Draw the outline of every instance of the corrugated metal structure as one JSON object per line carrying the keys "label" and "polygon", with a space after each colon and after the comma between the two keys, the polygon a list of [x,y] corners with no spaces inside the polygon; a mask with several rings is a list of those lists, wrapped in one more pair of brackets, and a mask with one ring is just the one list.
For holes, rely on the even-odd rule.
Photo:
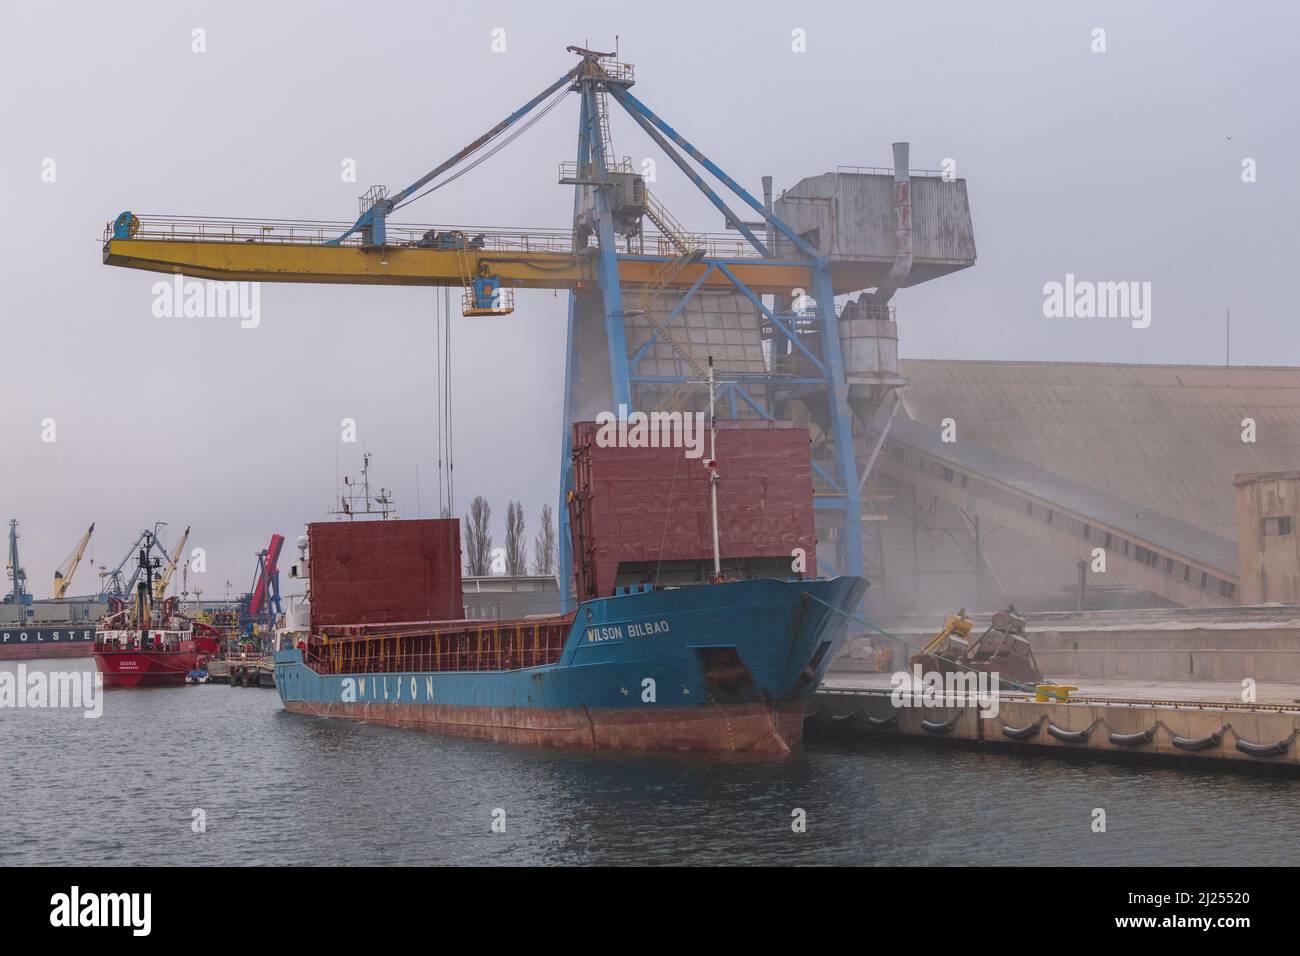
{"label": "corrugated metal structure", "polygon": [[[703,458],[687,458],[682,448],[633,448],[601,445],[595,422],[576,423],[573,430],[574,493],[568,503],[578,600],[611,595],[616,587],[705,581],[712,575],[712,533],[709,472]],[[723,570],[728,577],[791,577],[793,549],[805,549],[808,576],[817,575],[811,464],[807,431],[786,422],[720,422],[717,452],[719,464],[718,524]]]}
{"label": "corrugated metal structure", "polygon": [[[823,254],[837,259],[892,260],[896,251],[894,230],[894,180],[892,172],[883,170],[870,173],[836,172],[805,178],[786,190],[774,201],[775,212]],[[914,171],[910,173],[914,261],[904,287],[941,276],[974,263],[976,253],[966,181]],[[776,242],[779,258],[793,254],[793,244],[782,238]]]}
{"label": "corrugated metal structure", "polygon": [[[1231,552],[1237,537],[1233,484],[1235,474],[1287,470],[1300,461],[1300,368],[1181,366],[939,360],[900,360],[900,372],[910,381],[903,398],[906,415],[938,432],[941,421],[953,418],[959,445],[1004,456],[1040,470],[1050,479],[1073,483],[1132,506],[1132,516],[1116,515],[1141,533],[1161,538],[1161,527],[1187,526],[1188,531],[1165,542],[1190,558],[1188,570],[1173,559],[1173,576],[1199,585],[1197,557],[1224,570],[1217,587],[1211,572],[1208,587],[1219,603],[1232,603],[1237,562]],[[973,600],[973,533],[968,510],[923,499],[914,509],[906,488],[899,487],[887,509],[892,520],[881,524],[884,586],[872,595],[928,590],[935,602]],[[980,547],[988,602],[996,592],[1026,601],[1057,594],[1058,598],[1039,606],[1068,606],[1078,580],[1077,555],[1045,544],[1042,536],[984,523]],[[1089,575],[1088,586],[1103,605],[1108,599],[1099,592],[1132,588],[1119,565],[1108,575]],[[1255,422],[1254,441],[1243,441],[1244,419]],[[1198,531],[1212,548],[1187,546]],[[1154,570],[1166,575],[1166,558],[1160,556]]]}
{"label": "corrugated metal structure", "polygon": [[[900,370],[910,383],[903,396],[906,409],[915,420],[936,424],[946,417],[955,417],[960,438],[1046,468],[1057,474],[1161,512],[1233,541],[1236,537],[1233,483],[1236,474],[1290,470],[1300,461],[1300,368],[1098,364],[1086,363],[901,360]],[[1246,417],[1256,422],[1255,442],[1241,440]]]}
{"label": "corrugated metal structure", "polygon": [[[639,356],[638,370],[641,377],[631,383],[634,408],[645,410],[667,407],[671,398],[682,386],[672,381],[654,381],[689,373],[676,349],[682,350],[703,369],[712,354],[721,379],[745,375],[756,377],[767,374],[758,310],[741,294],[700,292],[684,303],[672,327],[673,343],[666,342],[649,316],[637,309],[627,310],[625,326],[629,355]],[[679,405],[685,408],[707,408],[707,391],[697,387],[681,390]],[[665,316],[672,312],[681,296],[660,295],[653,298],[655,314]],[[753,385],[749,391],[760,403],[765,400],[765,386]],[[737,409],[738,416],[757,417],[757,411],[742,403]],[[639,296],[628,295],[629,302],[638,302]]]}
{"label": "corrugated metal structure", "polygon": [[312,626],[352,625],[463,619],[459,519],[398,520],[321,522],[307,525],[311,562]]}
{"label": "corrugated metal structure", "polygon": [[[960,439],[945,441],[940,426],[915,422],[905,416],[894,422],[881,457],[881,471],[905,490],[913,527],[926,525],[943,504],[956,509],[970,532],[975,571],[985,560],[986,533],[1011,534],[1026,542],[1026,550],[1032,554],[1044,551],[1075,558],[1080,576],[1076,585],[1116,584],[1149,593],[1181,606],[1210,606],[1237,601],[1237,553],[1233,542],[1163,514],[1052,473],[1046,469]],[[1091,569],[1098,577],[1089,583],[1089,569],[1100,553],[1107,565]],[[911,556],[914,568],[922,567],[917,546]]]}

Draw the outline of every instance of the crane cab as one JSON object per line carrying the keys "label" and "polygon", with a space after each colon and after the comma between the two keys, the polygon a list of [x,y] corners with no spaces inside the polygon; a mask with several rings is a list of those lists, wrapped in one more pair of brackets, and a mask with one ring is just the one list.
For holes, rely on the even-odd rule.
{"label": "crane cab", "polygon": [[507,315],[514,311],[514,290],[501,286],[499,277],[492,275],[476,275],[465,289],[462,304],[463,315],[467,317],[478,316]]}

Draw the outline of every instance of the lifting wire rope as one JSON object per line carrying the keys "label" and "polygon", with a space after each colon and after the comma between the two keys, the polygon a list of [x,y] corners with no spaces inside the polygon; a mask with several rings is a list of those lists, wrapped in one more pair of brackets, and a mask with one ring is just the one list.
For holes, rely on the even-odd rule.
{"label": "lifting wire rope", "polygon": [[438,518],[443,517],[446,513],[442,446],[443,448],[442,402],[441,342],[442,330],[441,302],[435,297],[435,332],[434,336],[435,354],[434,370],[435,378],[435,404],[438,484],[439,493]]}
{"label": "lifting wire rope", "polygon": [[437,458],[439,485],[439,517],[451,517],[454,507],[454,461],[452,435],[453,419],[451,404],[451,343],[450,338],[451,316],[450,289],[444,289],[441,299],[435,298],[435,399]]}
{"label": "lifting wire rope", "polygon": [[[450,289],[444,288],[441,302],[435,301],[435,400],[437,459],[439,486],[439,517],[451,517],[454,509],[454,446],[452,433],[453,421],[451,394]],[[393,207],[394,212],[450,183],[483,163],[515,140],[555,108],[570,91],[563,87],[544,107],[490,149],[453,174]],[[480,145],[479,149],[494,141],[490,138]]]}
{"label": "lifting wire rope", "polygon": [[[571,91],[567,88],[562,88],[546,105],[489,150],[461,169],[441,181],[430,186],[421,192],[406,199],[392,208],[390,214],[450,183],[479,165],[513,142],[555,108]],[[480,145],[479,149],[494,141],[490,139]]]}
{"label": "lifting wire rope", "polygon": [[447,444],[448,478],[448,517],[452,514],[454,507],[454,419],[452,410],[451,395],[452,366],[451,361],[451,303],[450,288],[444,287],[444,310],[446,332],[444,356],[445,388],[445,396],[444,400]]}

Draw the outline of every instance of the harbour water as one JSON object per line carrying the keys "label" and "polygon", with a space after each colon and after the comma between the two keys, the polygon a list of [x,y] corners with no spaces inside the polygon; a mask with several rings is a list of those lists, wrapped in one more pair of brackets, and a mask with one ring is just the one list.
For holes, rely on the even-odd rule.
{"label": "harbour water", "polygon": [[[212,686],[108,691],[99,720],[71,710],[0,709],[0,761],[5,769],[4,810],[0,815],[0,865],[89,864],[452,864],[457,865],[768,864],[960,865],[1068,863],[1082,865],[1290,865],[1300,856],[1285,835],[1300,829],[1300,782],[1198,771],[901,746],[810,741],[790,760],[556,751],[447,739],[416,732],[286,714],[273,690]],[[54,670],[91,669],[90,659],[25,663]],[[1106,811],[1106,832],[1092,831],[1097,808]],[[794,832],[795,810],[806,813],[806,831]]]}

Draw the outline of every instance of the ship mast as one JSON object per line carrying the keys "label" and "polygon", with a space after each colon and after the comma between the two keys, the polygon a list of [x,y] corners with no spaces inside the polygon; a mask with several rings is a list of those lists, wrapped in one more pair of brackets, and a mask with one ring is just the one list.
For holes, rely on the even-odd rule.
{"label": "ship mast", "polygon": [[[369,473],[370,453],[364,453],[361,474],[361,495],[357,494],[358,483],[346,476],[342,479],[348,493],[340,495],[338,510],[329,512],[353,521],[358,516],[367,516],[378,515],[381,520],[398,517],[392,494],[388,489],[380,487],[377,494],[372,494]],[[356,503],[359,497],[364,504],[364,509],[358,509]]]}
{"label": "ship mast", "polygon": [[146,531],[143,536],[143,545],[139,551],[138,557],[139,569],[143,576],[136,584],[136,605],[137,625],[140,629],[142,639],[147,638],[147,633],[151,626],[154,589],[154,573],[161,563],[157,557],[150,557],[156,538],[153,533]]}

